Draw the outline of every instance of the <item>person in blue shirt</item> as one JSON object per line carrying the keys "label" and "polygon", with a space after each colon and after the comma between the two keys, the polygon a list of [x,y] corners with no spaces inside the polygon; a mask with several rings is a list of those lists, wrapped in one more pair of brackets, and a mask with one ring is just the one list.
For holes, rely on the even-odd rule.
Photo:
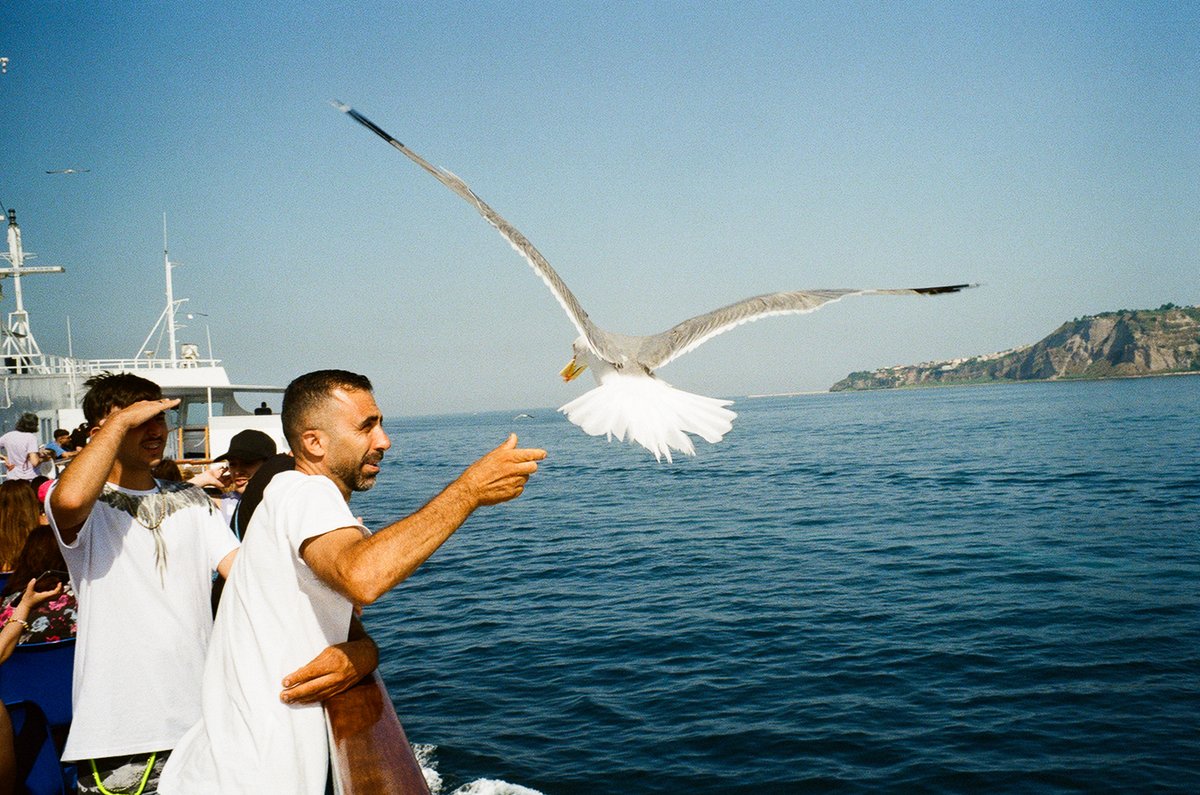
{"label": "person in blue shirt", "polygon": [[51,453],[55,461],[61,461],[69,459],[76,455],[78,452],[71,443],[71,433],[64,429],[56,429],[53,433],[53,440],[45,444],[43,448]]}

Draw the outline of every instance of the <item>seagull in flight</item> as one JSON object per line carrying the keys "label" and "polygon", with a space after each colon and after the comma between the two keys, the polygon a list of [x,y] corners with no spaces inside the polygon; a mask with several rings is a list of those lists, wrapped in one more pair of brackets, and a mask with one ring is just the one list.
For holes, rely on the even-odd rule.
{"label": "seagull in flight", "polygon": [[928,296],[955,293],[978,285],[967,284],[895,289],[829,289],[779,292],[750,297],[686,320],[658,334],[637,337],[607,331],[594,324],[563,280],[525,236],[480,199],[459,176],[428,162],[351,107],[335,100],[332,104],[398,150],[471,205],[525,259],[550,290],[580,335],[573,343],[573,357],[560,374],[567,383],[589,367],[598,385],[558,409],[587,434],[637,442],[659,459],[673,461],[672,450],[692,456],[696,452],[689,433],[716,444],[731,430],[736,413],[727,408],[732,402],[681,391],[658,378],[655,371],[720,334],[745,323],[779,315],[807,313],[851,295],[913,295]]}
{"label": "seagull in flight", "polygon": [[66,174],[73,174],[88,173],[91,169],[83,168],[63,168],[65,169],[48,170],[44,173],[51,175]]}

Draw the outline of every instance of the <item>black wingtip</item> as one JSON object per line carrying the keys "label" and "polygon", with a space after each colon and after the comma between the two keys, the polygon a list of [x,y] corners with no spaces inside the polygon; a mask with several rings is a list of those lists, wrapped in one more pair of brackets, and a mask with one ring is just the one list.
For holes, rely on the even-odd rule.
{"label": "black wingtip", "polygon": [[914,288],[914,293],[925,295],[938,295],[942,294],[955,293],[980,286],[979,283],[964,283],[966,284],[949,285],[933,287],[919,288]]}
{"label": "black wingtip", "polygon": [[338,110],[347,114],[356,121],[379,136],[389,143],[397,146],[404,147],[401,143],[377,125],[358,112],[352,107],[335,99],[336,100],[330,100],[330,104]]}

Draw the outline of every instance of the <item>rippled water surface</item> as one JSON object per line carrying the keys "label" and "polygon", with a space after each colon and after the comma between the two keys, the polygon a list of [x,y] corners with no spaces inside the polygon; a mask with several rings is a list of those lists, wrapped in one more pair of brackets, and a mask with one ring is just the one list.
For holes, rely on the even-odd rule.
{"label": "rippled water surface", "polygon": [[367,625],[381,646],[381,669],[411,740],[432,745],[445,792],[474,779],[500,779],[547,793],[635,793],[1200,791],[1200,377],[743,399],[732,434],[692,459],[660,464],[642,450],[586,436],[550,410],[411,419],[388,422],[395,444],[377,488],[353,503],[373,528],[415,509],[510,430],[551,455],[520,501],[478,512],[415,576],[366,612]]}

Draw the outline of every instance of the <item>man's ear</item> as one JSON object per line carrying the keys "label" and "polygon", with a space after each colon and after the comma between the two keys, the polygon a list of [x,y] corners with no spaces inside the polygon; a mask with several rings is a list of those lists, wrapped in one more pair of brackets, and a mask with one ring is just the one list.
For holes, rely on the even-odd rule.
{"label": "man's ear", "polygon": [[320,460],[326,455],[328,448],[328,439],[325,433],[317,429],[309,429],[302,433],[300,439],[300,444],[305,458],[316,460]]}

